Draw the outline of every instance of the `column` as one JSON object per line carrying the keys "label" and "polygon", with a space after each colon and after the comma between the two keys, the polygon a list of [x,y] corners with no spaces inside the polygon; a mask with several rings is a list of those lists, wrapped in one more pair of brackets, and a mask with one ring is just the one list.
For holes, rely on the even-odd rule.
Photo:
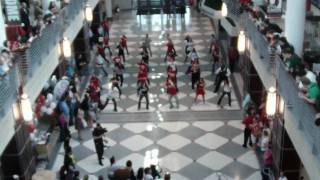
{"label": "column", "polygon": [[306,0],[289,0],[291,1],[285,4],[287,4],[285,18],[285,36],[290,44],[292,44],[295,50],[295,52],[298,56],[302,57],[303,51],[305,23],[306,9]]}
{"label": "column", "polygon": [[[22,123],[22,124],[18,125],[15,133],[11,140],[4,151],[1,158],[1,166],[4,179],[12,179],[12,175],[16,174],[17,175],[19,176],[21,180],[26,180],[31,179],[32,174],[35,172],[36,160],[36,159],[29,134],[26,125]],[[13,163],[7,163],[9,162],[15,162]]]}
{"label": "column", "polygon": [[112,1],[110,0],[105,0],[106,10],[106,16],[108,19],[112,19],[113,14],[112,9],[113,9],[112,5]]}
{"label": "column", "polygon": [[2,3],[0,3],[0,10],[1,8],[0,15],[0,47],[3,46],[3,42],[7,39],[6,34],[5,27],[4,18],[5,18],[2,12]]}

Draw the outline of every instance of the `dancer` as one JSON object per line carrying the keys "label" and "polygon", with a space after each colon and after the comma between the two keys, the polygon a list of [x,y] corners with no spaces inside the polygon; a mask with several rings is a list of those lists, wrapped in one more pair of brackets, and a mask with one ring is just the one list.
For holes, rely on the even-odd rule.
{"label": "dancer", "polygon": [[139,96],[138,106],[138,110],[140,110],[141,105],[141,101],[143,97],[146,99],[146,108],[148,111],[149,107],[149,100],[148,93],[149,89],[147,81],[140,81],[139,84],[137,91],[137,92]]}
{"label": "dancer", "polygon": [[169,97],[170,109],[172,109],[174,107],[172,102],[172,98],[174,98],[176,102],[176,108],[179,108],[179,100],[177,95],[178,91],[178,89],[176,85],[172,80],[173,79],[168,78],[166,84],[167,93]]}
{"label": "dancer", "polygon": [[97,46],[97,50],[98,54],[104,59],[105,63],[106,61],[109,65],[109,60],[106,58],[105,49],[103,42],[99,42]]}
{"label": "dancer", "polygon": [[221,102],[224,96],[227,95],[228,97],[228,103],[231,108],[231,87],[228,79],[225,79],[224,81],[223,92],[220,97],[217,103],[222,109],[223,107],[221,104]]}
{"label": "dancer", "polygon": [[112,57],[112,52],[109,45],[109,39],[110,41],[108,34],[106,34],[103,38],[103,45],[104,49],[108,49],[109,53],[109,56]]}
{"label": "dancer", "polygon": [[117,88],[119,93],[119,100],[121,98],[122,92],[122,91],[119,85],[119,80],[116,75],[115,72],[113,76],[110,80],[111,83],[112,81],[112,84],[113,88]]}
{"label": "dancer", "polygon": [[193,43],[192,39],[188,34],[185,38],[185,54],[186,54],[184,62],[186,63],[188,59],[189,55],[189,53],[191,53],[194,48],[193,47]]}
{"label": "dancer", "polygon": [[101,127],[100,123],[97,123],[97,124],[92,133],[93,138],[98,159],[100,165],[103,166],[102,159],[103,159],[104,149],[103,137],[104,135],[107,131],[106,129]]}
{"label": "dancer", "polygon": [[104,66],[104,63],[103,58],[97,51],[95,62],[95,75],[100,76],[98,75],[102,75],[103,72],[104,74],[107,78],[108,74],[108,73]]}
{"label": "dancer", "polygon": [[113,82],[110,80],[107,86],[107,93],[106,93],[107,95],[105,103],[103,109],[102,107],[102,111],[108,104],[110,99],[111,99],[114,105],[114,112],[117,112],[117,103],[115,99],[115,94],[114,89]]}
{"label": "dancer", "polygon": [[200,80],[200,74],[201,76],[200,68],[199,59],[197,59],[193,61],[191,65],[191,67],[190,65],[186,73],[187,74],[191,73],[191,84],[192,82],[191,86],[193,90],[195,88],[195,84]]}
{"label": "dancer", "polygon": [[201,78],[199,82],[198,80],[196,91],[196,95],[194,101],[195,102],[196,102],[199,95],[201,95],[203,100],[203,103],[205,103],[205,83],[204,78]]}
{"label": "dancer", "polygon": [[164,61],[166,62],[167,60],[167,56],[170,54],[168,53],[173,53],[174,56],[176,56],[176,51],[174,47],[174,45],[171,39],[169,37],[168,39],[168,43],[166,44],[167,48],[167,50]]}
{"label": "dancer", "polygon": [[122,60],[125,64],[125,57],[124,48],[121,43],[119,43],[116,48],[118,49],[118,56],[123,58],[122,59]]}
{"label": "dancer", "polygon": [[120,43],[123,48],[126,49],[127,53],[127,55],[129,55],[127,43],[127,37],[124,35],[122,35],[120,39]]}
{"label": "dancer", "polygon": [[148,53],[149,51],[151,58],[152,56],[151,45],[151,41],[153,41],[149,38],[149,34],[146,34],[146,36],[144,40],[144,43],[143,43],[145,47],[145,48],[147,51]]}
{"label": "dancer", "polygon": [[114,72],[116,76],[116,78],[120,80],[120,87],[122,87],[123,83],[123,75],[125,68],[126,67],[122,64],[121,59],[120,57],[115,57],[114,60]]}
{"label": "dancer", "polygon": [[227,68],[223,63],[220,68],[217,69],[215,73],[216,75],[215,82],[215,86],[214,93],[217,93],[219,90],[221,82],[222,82],[229,78],[230,74],[231,74],[229,68]]}

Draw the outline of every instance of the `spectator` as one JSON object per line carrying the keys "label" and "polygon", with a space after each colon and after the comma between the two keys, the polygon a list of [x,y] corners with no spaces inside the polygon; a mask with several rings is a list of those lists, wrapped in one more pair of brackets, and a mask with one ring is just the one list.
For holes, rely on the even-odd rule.
{"label": "spectator", "polygon": [[122,168],[122,167],[116,164],[116,161],[114,156],[113,155],[110,159],[110,166],[108,170],[108,176],[110,180],[116,180],[115,173],[116,171]]}
{"label": "spectator", "polygon": [[264,130],[262,134],[260,148],[261,151],[264,152],[266,151],[269,145],[270,140],[268,131]]}
{"label": "spectator", "polygon": [[29,12],[27,5],[25,2],[23,2],[21,3],[20,14],[21,21],[24,25],[24,28],[23,28],[25,32],[28,32],[30,27]]}
{"label": "spectator", "polygon": [[34,17],[39,17],[43,15],[44,13],[39,1],[35,0],[37,1],[33,1],[34,7],[33,5],[34,9]]}
{"label": "spectator", "polygon": [[144,180],[154,180],[154,177],[153,179],[151,172],[152,174],[151,168],[148,167],[144,169],[144,175],[145,173],[144,178]]}
{"label": "spectator", "polygon": [[127,170],[131,171],[130,172],[130,176],[129,180],[136,180],[136,177],[134,171],[132,167],[132,162],[133,161],[129,160],[126,162],[126,166]]}
{"label": "spectator", "polygon": [[279,176],[278,180],[288,180],[284,174],[284,172],[280,172],[280,176]]}
{"label": "spectator", "polygon": [[74,180],[80,180],[80,172],[79,171],[75,171],[74,174],[73,178],[71,179]]}
{"label": "spectator", "polygon": [[299,70],[299,68],[301,65],[301,60],[293,51],[289,51],[285,53],[284,52],[284,56],[286,64],[287,64],[289,73],[293,75],[295,77],[297,74]]}
{"label": "spectator", "polygon": [[150,166],[151,172],[153,179],[157,179],[161,178],[160,174],[157,170],[155,165],[152,165]]}
{"label": "spectator", "polygon": [[245,126],[244,133],[244,144],[242,146],[245,148],[247,148],[247,145],[249,139],[249,145],[252,146],[251,134],[251,130],[250,126],[252,126],[253,122],[253,118],[251,114],[246,114],[245,118],[243,119],[242,124],[246,125]]}
{"label": "spectator", "polygon": [[320,79],[318,75],[317,79],[317,83],[310,83],[308,86],[307,91],[304,95],[304,93],[299,93],[299,96],[303,99],[305,99],[308,103],[316,105],[317,102],[320,102],[320,87],[319,89]]}
{"label": "spectator", "polygon": [[140,167],[137,172],[137,177],[136,175],[137,180],[143,180],[144,176],[144,169],[141,167]]}

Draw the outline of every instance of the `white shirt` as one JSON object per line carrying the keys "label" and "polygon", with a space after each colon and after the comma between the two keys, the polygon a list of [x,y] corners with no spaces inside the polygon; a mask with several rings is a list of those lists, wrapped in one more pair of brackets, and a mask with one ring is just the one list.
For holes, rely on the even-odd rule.
{"label": "white shirt", "polygon": [[279,177],[279,179],[277,180],[288,180],[284,175],[283,177]]}
{"label": "white shirt", "polygon": [[269,137],[268,136],[263,136],[265,137],[262,137],[261,144],[260,148],[261,146],[261,151],[263,151],[264,152],[268,146],[269,142]]}
{"label": "white shirt", "polygon": [[154,180],[152,176],[153,175],[147,174],[144,176],[144,180]]}

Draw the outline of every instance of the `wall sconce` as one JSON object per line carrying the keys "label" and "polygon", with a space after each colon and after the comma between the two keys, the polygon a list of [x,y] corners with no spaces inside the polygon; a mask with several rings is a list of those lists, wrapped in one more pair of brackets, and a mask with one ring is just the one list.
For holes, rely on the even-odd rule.
{"label": "wall sconce", "polygon": [[237,48],[240,53],[243,53],[245,51],[246,47],[246,37],[244,33],[244,31],[240,31],[238,38]]}
{"label": "wall sconce", "polygon": [[277,101],[277,97],[276,90],[274,87],[270,87],[268,91],[267,99],[266,104],[266,112],[268,116],[274,116],[276,113],[277,103],[276,105]]}
{"label": "wall sconce", "polygon": [[92,22],[93,18],[92,7],[88,4],[85,5],[84,15],[87,22]]}
{"label": "wall sconce", "polygon": [[66,58],[72,57],[71,56],[71,44],[68,38],[66,37],[64,37],[60,45],[60,49],[61,51],[60,53]]}
{"label": "wall sconce", "polygon": [[13,115],[16,120],[23,120],[27,122],[29,122],[33,120],[33,112],[31,103],[29,98],[27,94],[23,93],[18,99],[18,100],[19,101],[12,105]]}
{"label": "wall sconce", "polygon": [[227,6],[225,2],[222,3],[221,11],[221,15],[224,17],[226,17],[228,14],[228,10]]}

